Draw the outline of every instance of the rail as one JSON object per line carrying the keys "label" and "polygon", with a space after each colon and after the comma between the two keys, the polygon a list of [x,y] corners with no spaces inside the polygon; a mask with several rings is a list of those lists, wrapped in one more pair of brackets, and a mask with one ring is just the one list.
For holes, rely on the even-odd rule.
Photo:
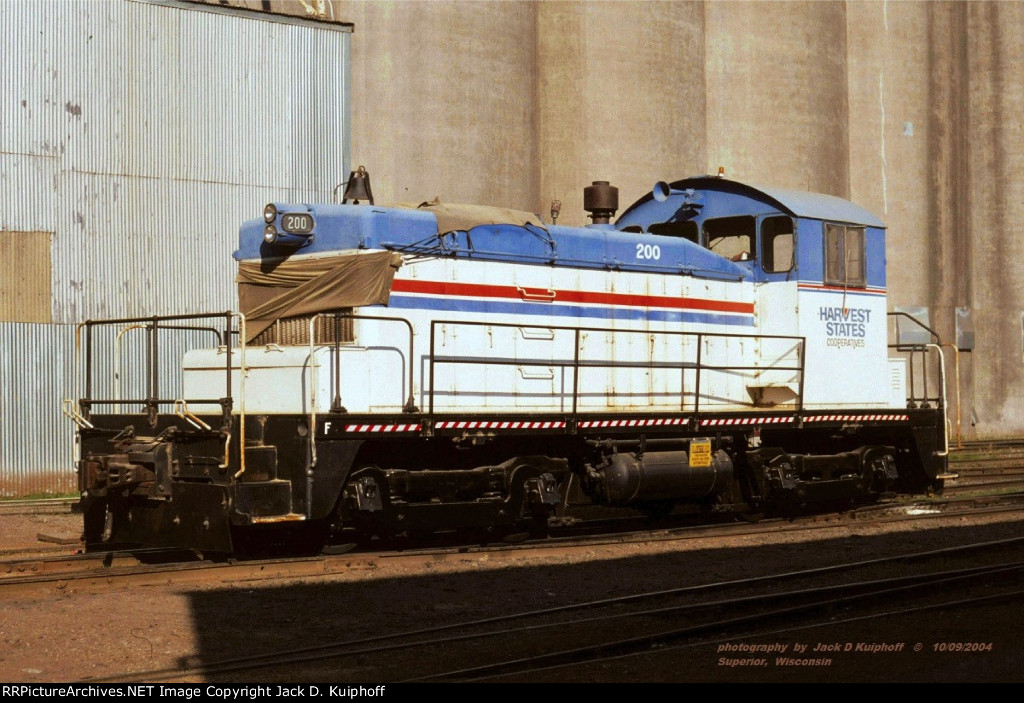
{"label": "rail", "polygon": [[[887,348],[908,354],[908,380],[909,386],[908,407],[913,408],[919,407],[926,408],[944,403],[944,394],[933,396],[928,396],[928,350],[943,345],[939,334],[915,317],[905,312],[897,311],[887,313],[887,317],[894,320],[905,318],[928,333],[932,339],[932,343],[915,343],[911,344],[901,343],[898,338],[896,343],[890,343]],[[915,369],[915,359],[920,360],[921,378],[921,394],[917,393],[915,380],[917,376]]]}
{"label": "rail", "polygon": [[[340,320],[345,319],[355,319],[400,323],[408,329],[408,396],[404,400],[404,412],[417,412],[414,401],[414,332],[412,324],[405,318],[356,314],[347,312],[316,313],[309,319],[309,363],[311,368],[316,345],[315,324],[317,319],[331,317],[334,321],[333,329],[334,339],[331,348],[332,378],[331,382],[333,394],[330,412],[337,413],[346,412],[341,400],[341,387],[340,348],[342,344],[340,337]],[[317,408],[316,383],[310,382],[310,413],[309,428],[316,428]],[[309,434],[311,469],[317,462],[315,432]]]}
{"label": "rail", "polygon": [[[888,348],[908,354],[908,368],[909,395],[907,402],[908,408],[924,408],[935,407],[942,410],[944,420],[943,425],[943,450],[936,453],[940,456],[948,456],[949,450],[950,423],[947,414],[947,397],[945,358],[943,347],[953,347],[956,378],[957,445],[961,445],[959,382],[959,352],[954,345],[943,341],[936,331],[913,316],[903,311],[887,312],[889,319],[906,318],[929,334],[932,340],[928,343],[902,343],[898,337],[897,342],[888,344]],[[939,388],[937,396],[930,396],[928,389],[928,355],[931,351],[936,355],[939,374]],[[919,358],[922,379],[920,396],[916,391],[914,358]]]}
{"label": "rail", "polygon": [[[591,326],[559,326],[465,320],[431,320],[429,350],[425,358],[416,357],[414,326],[407,318],[336,311],[316,314],[309,321],[310,360],[318,346],[330,349],[332,413],[343,413],[340,323],[341,319],[365,320],[402,325],[407,335],[407,384],[402,399],[404,412],[421,413],[426,421],[438,415],[437,400],[442,391],[438,387],[438,367],[472,365],[500,367],[543,365],[561,370],[563,380],[571,379],[571,386],[553,393],[564,409],[576,414],[587,411],[581,376],[587,369],[664,369],[672,380],[672,390],[650,392],[662,395],[667,405],[677,407],[679,412],[700,413],[709,401],[756,409],[779,410],[777,404],[761,405],[756,398],[721,398],[706,389],[708,374],[723,373],[764,381],[774,375],[778,382],[751,384],[744,381],[734,387],[745,389],[786,386],[790,394],[784,403],[797,413],[803,410],[806,338],[793,336],[614,328]],[[98,406],[140,405],[154,428],[162,405],[172,406],[171,413],[200,429],[207,424],[189,410],[189,405],[220,405],[223,417],[223,432],[233,428],[232,411],[238,412],[237,447],[245,447],[245,317],[237,312],[91,320],[81,323],[76,330],[76,374],[77,410],[70,404],[64,413],[80,427],[87,427],[92,409]],[[198,398],[164,397],[160,391],[161,335],[180,330],[213,331],[225,352],[223,367],[225,383],[223,396]],[[111,398],[95,396],[94,330],[101,326],[122,326],[113,341],[116,357],[120,355],[120,340],[126,331],[138,329],[146,332],[144,393],[138,397],[124,397],[121,392],[120,359],[115,360],[114,392]],[[525,340],[547,340],[562,351],[540,360],[517,354],[504,358],[482,355],[479,350],[463,355],[443,354],[438,347],[439,329],[482,328],[520,331]],[[589,335],[611,335],[610,344],[616,344],[616,337],[645,337],[650,350],[631,360],[609,359],[605,342],[584,343]],[[315,323],[318,318],[334,318],[334,341],[317,344]],[[739,352],[730,344],[716,347],[712,340],[748,341],[760,346],[754,353],[757,362],[751,363],[750,350]],[[318,408],[317,383],[310,383],[309,426],[316,427]],[[222,318],[223,330],[181,322]],[[430,375],[417,388],[415,368],[419,362]],[[782,342],[774,353],[766,354],[762,346],[773,341]],[[239,335],[238,363],[233,362],[232,339]],[[311,463],[316,465],[315,433],[311,433]],[[743,363],[729,363],[727,354],[741,353]],[[503,392],[515,397],[525,392],[513,385]],[[237,476],[245,472],[244,451],[239,450],[240,466]],[[425,413],[415,406],[417,393],[425,403]],[[554,370],[535,377],[553,378]],[[237,373],[237,387],[233,385],[233,373]],[[672,399],[678,387],[677,402]]]}
{"label": "rail", "polygon": [[[238,312],[226,312],[93,320],[87,320],[76,327],[75,341],[76,361],[74,386],[79,410],[74,414],[88,422],[93,406],[111,405],[117,413],[123,405],[141,405],[145,410],[151,426],[155,426],[161,405],[172,405],[176,411],[184,404],[215,404],[221,406],[225,427],[229,425],[234,401],[231,374],[232,338],[238,331],[232,323],[236,319],[242,332],[240,345],[242,370],[244,378],[244,317]],[[160,363],[161,335],[173,331],[211,331],[225,348],[225,392],[223,397],[201,398],[162,397],[160,386]],[[121,391],[121,340],[124,334],[134,328],[146,331],[143,396],[123,397]],[[113,397],[98,397],[93,395],[95,370],[94,349],[94,329],[116,325],[124,326],[117,332],[114,342]],[[214,327],[165,323],[224,318],[223,333]],[[244,390],[240,389],[239,395],[240,409],[244,413]]]}
{"label": "rail", "polygon": [[[805,337],[778,335],[752,335],[720,333],[566,326],[534,325],[454,320],[433,320],[431,324],[428,363],[430,374],[427,396],[427,414],[432,418],[435,414],[435,399],[438,394],[435,369],[439,365],[522,366],[530,364],[531,359],[439,355],[437,348],[438,327],[443,326],[485,327],[525,330],[548,330],[554,333],[559,331],[573,333],[574,351],[571,359],[545,359],[542,365],[572,370],[571,411],[574,416],[580,409],[580,370],[587,368],[621,369],[626,368],[659,368],[679,370],[682,378],[679,397],[679,412],[687,412],[685,374],[688,369],[695,374],[692,411],[695,415],[701,411],[701,375],[710,371],[731,372],[795,372],[798,376],[798,389],[795,394],[797,412],[802,411],[805,361]],[[588,333],[603,333],[619,335],[640,335],[696,341],[695,361],[619,361],[581,358],[582,336]],[[703,358],[705,341],[712,339],[729,339],[759,341],[776,340],[793,342],[794,346],[786,353],[796,352],[798,361],[796,365],[763,364],[759,365],[707,363]]]}

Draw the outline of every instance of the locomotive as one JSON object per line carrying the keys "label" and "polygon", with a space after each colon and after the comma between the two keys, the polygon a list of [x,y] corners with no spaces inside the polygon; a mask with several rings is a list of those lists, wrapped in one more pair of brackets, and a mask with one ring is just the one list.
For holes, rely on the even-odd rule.
{"label": "locomotive", "polygon": [[[885,226],[873,213],[838,197],[750,185],[714,175],[661,183],[618,216],[617,188],[599,180],[584,190],[591,225],[560,226],[529,212],[434,202],[383,207],[374,204],[361,166],[340,204],[271,204],[239,230],[237,312],[87,321],[78,328],[83,390],[64,410],[77,424],[77,465],[86,544],[126,543],[230,553],[268,541],[318,547],[345,529],[370,537],[475,528],[497,534],[544,529],[582,504],[659,516],[674,510],[745,516],[872,501],[886,495],[940,490],[946,473],[948,445],[942,398],[908,397],[908,360],[888,345]],[[140,391],[130,398],[101,391],[103,329],[145,329]],[[217,342],[173,353],[165,339],[183,329],[209,329]]]}

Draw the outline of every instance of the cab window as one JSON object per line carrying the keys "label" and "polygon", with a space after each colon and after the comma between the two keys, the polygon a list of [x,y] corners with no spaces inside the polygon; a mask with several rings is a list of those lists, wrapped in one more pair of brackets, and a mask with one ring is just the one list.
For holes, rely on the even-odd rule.
{"label": "cab window", "polygon": [[743,261],[756,258],[755,240],[756,236],[756,219],[751,216],[738,216],[705,220],[703,224],[704,242],[706,247],[715,253],[735,261]]}
{"label": "cab window", "polygon": [[648,228],[648,232],[653,234],[684,238],[694,243],[698,243],[699,235],[697,223],[691,220],[668,222],[651,224]]}
{"label": "cab window", "polygon": [[825,223],[825,284],[840,286],[866,288],[865,236],[865,228]]}
{"label": "cab window", "polygon": [[792,270],[794,263],[794,246],[795,242],[793,220],[787,216],[770,216],[763,219],[761,223],[761,259],[764,272],[769,273],[784,273]]}

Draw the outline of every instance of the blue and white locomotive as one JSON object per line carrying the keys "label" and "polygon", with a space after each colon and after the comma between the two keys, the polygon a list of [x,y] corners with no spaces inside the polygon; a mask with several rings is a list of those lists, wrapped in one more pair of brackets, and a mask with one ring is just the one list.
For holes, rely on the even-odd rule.
{"label": "blue and white locomotive", "polygon": [[[470,527],[498,531],[543,528],[552,516],[565,517],[580,500],[661,514],[676,508],[749,514],[869,501],[885,494],[939,489],[946,469],[943,401],[908,403],[906,358],[889,358],[884,223],[849,201],[824,195],[756,187],[718,177],[698,177],[658,186],[611,223],[618,191],[602,181],[585,189],[585,205],[595,223],[584,228],[546,224],[536,215],[501,209],[428,203],[417,206],[269,204],[262,218],[243,224],[237,253],[240,312],[219,314],[225,328],[219,345],[183,354],[180,395],[160,397],[156,353],[144,396],[134,400],[138,413],[106,412],[112,401],[85,394],[72,414],[79,425],[79,473],[88,542],[114,541],[224,551],[287,532],[319,543],[345,528],[378,535]],[[200,316],[86,322],[84,326],[144,323],[157,350],[160,331]],[[133,403],[118,397],[115,411]]]}

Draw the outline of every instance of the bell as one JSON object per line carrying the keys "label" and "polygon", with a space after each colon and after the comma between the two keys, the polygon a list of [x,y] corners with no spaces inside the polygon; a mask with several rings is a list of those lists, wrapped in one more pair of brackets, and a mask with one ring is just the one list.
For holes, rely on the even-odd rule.
{"label": "bell", "polygon": [[343,204],[348,203],[351,199],[356,205],[361,200],[369,201],[370,206],[374,204],[370,183],[369,175],[365,168],[361,164],[356,171],[351,172],[350,176],[347,182],[343,196]]}

